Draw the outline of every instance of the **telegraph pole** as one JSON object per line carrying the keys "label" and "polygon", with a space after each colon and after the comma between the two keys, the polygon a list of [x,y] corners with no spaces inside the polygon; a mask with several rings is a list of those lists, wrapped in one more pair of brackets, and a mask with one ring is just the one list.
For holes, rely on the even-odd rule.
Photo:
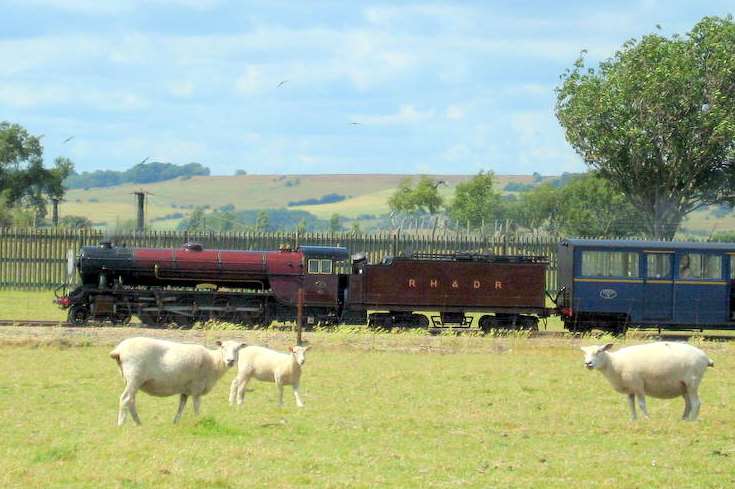
{"label": "telegraph pole", "polygon": [[145,222],[144,217],[145,217],[144,212],[145,196],[146,192],[142,191],[134,192],[137,198],[137,220],[136,231],[140,232],[144,231]]}

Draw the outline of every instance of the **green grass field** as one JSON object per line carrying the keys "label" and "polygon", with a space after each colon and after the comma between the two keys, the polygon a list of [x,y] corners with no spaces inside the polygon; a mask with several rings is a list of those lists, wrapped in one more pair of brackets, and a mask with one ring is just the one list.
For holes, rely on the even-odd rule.
{"label": "green grass field", "polygon": [[[423,487],[594,488],[723,488],[735,486],[735,447],[733,397],[735,390],[735,348],[729,344],[701,343],[717,365],[708,371],[700,391],[703,402],[700,420],[690,424],[679,420],[684,402],[649,399],[650,420],[629,422],[624,396],[614,393],[600,373],[584,370],[578,341],[519,338],[419,337],[408,335],[308,334],[311,350],[302,381],[306,408],[298,410],[288,389],[285,408],[277,409],[274,385],[254,382],[242,410],[231,409],[226,401],[231,371],[202,402],[202,416],[196,419],[188,409],[179,425],[171,425],[178,399],[138,396],[138,408],[144,426],[115,427],[118,397],[124,386],[117,368],[108,355],[112,345],[135,330],[92,329],[80,332],[46,329],[32,335],[19,327],[0,330],[0,487],[149,488]],[[283,348],[291,336],[283,333],[190,331],[160,333],[211,345],[219,335]]]}
{"label": "green grass field", "polygon": [[67,315],[66,311],[61,310],[57,305],[53,303],[54,298],[54,294],[52,290],[30,291],[24,291],[4,289],[0,289],[0,320],[65,320]]}

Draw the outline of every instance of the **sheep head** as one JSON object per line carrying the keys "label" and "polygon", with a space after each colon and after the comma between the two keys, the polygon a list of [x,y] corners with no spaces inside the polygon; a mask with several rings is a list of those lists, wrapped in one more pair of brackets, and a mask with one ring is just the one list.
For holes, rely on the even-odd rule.
{"label": "sheep head", "polygon": [[305,352],[312,348],[309,346],[304,347],[302,346],[290,346],[289,351],[292,355],[299,366],[302,366],[305,362]]}
{"label": "sheep head", "polygon": [[224,342],[220,341],[216,341],[216,345],[218,346],[222,353],[223,361],[227,367],[232,367],[237,362],[238,358],[238,354],[239,350],[247,346],[247,344],[242,342],[229,340]]}
{"label": "sheep head", "polygon": [[584,364],[587,369],[591,369],[600,368],[607,360],[607,351],[613,347],[612,342],[605,345],[594,345],[580,348],[585,354]]}

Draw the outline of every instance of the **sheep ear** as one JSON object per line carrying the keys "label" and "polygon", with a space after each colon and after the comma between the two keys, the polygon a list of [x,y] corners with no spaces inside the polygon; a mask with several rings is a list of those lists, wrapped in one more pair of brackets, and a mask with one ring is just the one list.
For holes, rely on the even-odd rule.
{"label": "sheep ear", "polygon": [[304,351],[307,351],[311,349],[312,347],[309,345],[310,346],[306,346],[304,349]]}
{"label": "sheep ear", "polygon": [[600,348],[599,351],[607,351],[611,349],[614,345],[613,343],[608,343]]}
{"label": "sheep ear", "polygon": [[219,347],[221,347],[222,346],[222,342],[219,340],[218,340],[214,343]]}
{"label": "sheep ear", "polygon": [[294,351],[293,346],[289,346],[288,349],[289,352],[293,352]]}
{"label": "sheep ear", "polygon": [[248,346],[246,343],[242,342],[239,346],[238,349],[240,349],[244,348]]}

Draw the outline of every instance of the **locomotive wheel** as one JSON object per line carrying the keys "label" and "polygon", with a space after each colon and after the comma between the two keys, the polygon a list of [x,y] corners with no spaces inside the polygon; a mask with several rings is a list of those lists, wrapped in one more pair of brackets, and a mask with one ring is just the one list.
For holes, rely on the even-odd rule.
{"label": "locomotive wheel", "polygon": [[231,306],[229,299],[226,297],[216,297],[214,301],[214,306],[223,308],[226,310],[214,311],[210,314],[210,318],[219,321],[229,323],[238,323],[240,320],[240,316],[237,311],[229,310]]}
{"label": "locomotive wheel", "polygon": [[70,308],[68,314],[68,322],[76,326],[80,326],[85,324],[89,316],[89,312],[87,308],[79,305],[75,305]]}
{"label": "locomotive wheel", "polygon": [[191,329],[196,321],[193,317],[186,315],[174,315],[168,319],[165,323],[174,323],[181,329]]}
{"label": "locomotive wheel", "polygon": [[202,314],[202,312],[194,313],[194,308],[196,304],[196,300],[194,296],[188,295],[184,295],[176,299],[176,306],[183,306],[191,308],[191,312],[181,313],[161,313],[163,324],[175,323],[180,329],[191,329],[196,321],[200,319],[198,316]]}
{"label": "locomotive wheel", "polygon": [[118,307],[116,312],[111,318],[112,324],[120,324],[125,325],[129,323],[132,317],[130,309],[126,306]]}
{"label": "locomotive wheel", "polygon": [[156,312],[145,312],[138,315],[142,323],[147,326],[154,327],[160,327],[164,325],[166,321],[164,314],[160,314]]}

